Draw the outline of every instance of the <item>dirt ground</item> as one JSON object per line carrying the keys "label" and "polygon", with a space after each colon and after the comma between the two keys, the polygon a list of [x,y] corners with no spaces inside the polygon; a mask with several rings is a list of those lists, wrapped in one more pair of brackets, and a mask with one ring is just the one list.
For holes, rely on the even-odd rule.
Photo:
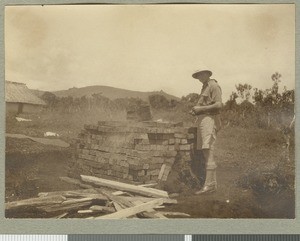
{"label": "dirt ground", "polygon": [[[195,189],[184,188],[179,191],[178,204],[165,207],[167,211],[183,212],[191,215],[191,218],[295,218],[294,173],[294,142],[292,141],[290,149],[290,162],[286,161],[283,137],[281,132],[273,130],[233,128],[229,127],[220,131],[218,138],[215,155],[218,165],[217,173],[218,183],[218,190],[214,193],[200,196],[194,195]],[[13,201],[37,196],[39,192],[70,190],[79,188],[61,181],[58,177],[70,175],[70,170],[72,170],[74,150],[72,145],[68,148],[63,148],[40,144],[27,139],[6,138],[5,182],[5,202]],[[24,218],[35,217],[50,218],[46,214],[38,213],[31,210],[23,210],[23,212],[6,212],[6,218]],[[17,123],[15,128],[8,124],[10,132],[21,133],[21,125],[31,125],[26,123]],[[169,181],[174,185],[168,188],[169,193],[177,191],[178,180],[172,180],[172,174]],[[72,129],[72,136],[63,139],[70,142],[77,133]],[[29,128],[22,134],[28,134]],[[41,136],[38,134],[34,133],[35,136]],[[200,163],[193,163],[197,166]],[[199,171],[195,170],[196,175]]]}

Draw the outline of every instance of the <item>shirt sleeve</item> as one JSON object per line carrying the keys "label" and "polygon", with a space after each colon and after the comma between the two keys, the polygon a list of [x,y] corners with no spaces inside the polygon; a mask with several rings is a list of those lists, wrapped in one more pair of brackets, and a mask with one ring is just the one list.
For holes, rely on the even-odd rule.
{"label": "shirt sleeve", "polygon": [[219,85],[217,84],[215,84],[211,86],[210,91],[210,95],[211,99],[214,103],[217,102],[221,102],[222,104],[222,91]]}

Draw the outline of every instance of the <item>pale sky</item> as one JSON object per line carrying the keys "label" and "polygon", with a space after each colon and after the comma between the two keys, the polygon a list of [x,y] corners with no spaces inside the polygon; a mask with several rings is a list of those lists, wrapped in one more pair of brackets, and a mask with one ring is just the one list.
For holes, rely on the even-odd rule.
{"label": "pale sky", "polygon": [[177,5],[99,5],[21,6],[5,8],[5,76],[6,80],[26,83],[29,88],[51,91],[91,85],[104,85],[133,90],[146,91],[162,90],[179,97],[194,92],[200,92],[202,84],[190,76],[198,69],[210,69],[213,73],[212,77],[218,81],[223,90],[223,99],[227,100],[237,83],[247,83],[259,88],[267,88],[272,86],[271,75],[278,71],[282,76],[282,86],[286,85],[289,90],[295,88],[295,4],[289,4],[185,4]]}

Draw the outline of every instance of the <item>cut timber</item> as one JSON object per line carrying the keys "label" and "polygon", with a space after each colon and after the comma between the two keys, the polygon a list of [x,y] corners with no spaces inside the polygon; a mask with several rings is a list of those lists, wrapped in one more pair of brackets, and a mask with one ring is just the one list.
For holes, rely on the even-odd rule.
{"label": "cut timber", "polygon": [[190,217],[190,215],[185,213],[179,212],[164,212],[163,211],[159,212],[160,214],[168,216],[177,216]]}
{"label": "cut timber", "polygon": [[68,193],[64,195],[65,197],[70,198],[84,198],[84,197],[96,199],[101,200],[107,200],[107,198],[101,194],[97,193],[99,194],[89,193],[74,193],[70,192],[72,193]]}
{"label": "cut timber", "polygon": [[93,211],[94,212],[98,212],[111,213],[115,212],[115,209],[112,207],[107,207],[96,205],[94,205],[89,208],[89,209]]}
{"label": "cut timber", "polygon": [[93,186],[82,183],[81,181],[73,178],[65,177],[60,177],[61,180],[70,184],[78,185],[79,186],[86,189],[93,189]]}
{"label": "cut timber", "polygon": [[158,180],[161,180],[163,176],[165,170],[166,164],[163,164],[161,168],[158,176]]}
{"label": "cut timber", "polygon": [[142,184],[138,186],[145,187],[153,187],[159,184],[155,183],[149,183],[147,184]]}
{"label": "cut timber", "polygon": [[77,213],[80,214],[92,213],[95,211],[91,210],[78,210]]}
{"label": "cut timber", "polygon": [[61,205],[64,205],[77,204],[84,202],[91,201],[94,199],[92,198],[82,198],[80,199],[75,199],[67,200],[61,203]]}
{"label": "cut timber", "polygon": [[27,206],[37,207],[42,206],[48,205],[59,204],[66,200],[66,198],[60,195],[56,195],[58,196],[43,197],[39,198],[34,198],[17,201],[11,202],[5,204],[5,209],[9,209]]}
{"label": "cut timber", "polygon": [[119,211],[125,209],[117,202],[113,202],[113,204],[115,208],[116,211]]}
{"label": "cut timber", "polygon": [[[152,208],[148,209],[147,211],[143,212],[142,213],[143,216],[149,218],[154,218],[167,219],[163,214],[159,214]],[[144,203],[144,202],[140,200],[137,200],[133,202],[135,206],[136,205],[139,205]]]}
{"label": "cut timber", "polygon": [[123,183],[109,180],[90,176],[81,175],[82,180],[86,182],[92,183],[96,185],[101,186],[109,187],[115,189],[136,193],[148,196],[161,197],[168,197],[168,193],[165,191],[160,190],[156,189],[143,187],[130,184]]}
{"label": "cut timber", "polygon": [[135,215],[135,214],[143,212],[156,207],[163,204],[163,199],[161,198],[159,198],[146,203],[141,204],[136,206],[121,210],[117,212],[99,217],[95,218],[98,219],[121,219],[129,217]]}
{"label": "cut timber", "polygon": [[39,207],[39,209],[48,212],[53,212],[66,210],[70,211],[69,210],[77,209],[77,210],[82,208],[83,207],[89,206],[91,205],[93,200],[95,200],[95,197],[88,197],[90,198],[84,197],[86,198],[76,199],[72,199],[64,201],[62,203]]}
{"label": "cut timber", "polygon": [[56,204],[49,206],[42,206],[37,209],[39,209],[43,211],[49,212],[49,213],[58,211],[62,211],[69,210],[67,211],[74,210],[78,210],[84,207],[90,206],[92,203],[92,201],[87,199],[88,200],[82,200],[82,199],[77,202],[71,201],[73,202],[64,203],[63,205],[61,204]]}
{"label": "cut timber", "polygon": [[111,193],[116,196],[128,194],[125,192],[121,191],[118,191]]}
{"label": "cut timber", "polygon": [[76,190],[64,191],[46,192],[42,192],[38,193],[38,196],[41,197],[47,197],[57,195],[61,195],[67,197],[81,197],[86,196],[90,194],[99,194],[99,192],[97,190],[93,189],[80,189]]}
{"label": "cut timber", "polygon": [[104,194],[107,198],[115,203],[117,203],[123,208],[125,208],[133,206],[133,204],[129,201],[125,199],[125,197],[116,196],[110,193],[103,191],[102,190],[103,196]]}
{"label": "cut timber", "polygon": [[133,195],[127,192],[120,191],[116,191],[112,193],[113,195],[118,196],[124,195],[129,196],[133,196]]}
{"label": "cut timber", "polygon": [[[148,202],[152,200],[154,200],[154,198],[144,197],[140,196],[137,196],[133,197],[123,197],[121,198],[125,199],[130,202],[134,202],[138,200],[144,202]],[[164,198],[164,204],[177,204],[177,200],[174,199]]]}

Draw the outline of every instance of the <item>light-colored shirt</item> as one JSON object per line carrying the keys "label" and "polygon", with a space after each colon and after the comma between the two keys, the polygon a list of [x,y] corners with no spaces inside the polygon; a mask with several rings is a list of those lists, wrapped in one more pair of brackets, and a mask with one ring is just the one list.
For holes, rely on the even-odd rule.
{"label": "light-colored shirt", "polygon": [[222,93],[221,89],[216,80],[212,79],[205,84],[203,84],[201,92],[200,97],[197,104],[201,106],[204,106],[211,105],[217,102],[221,102],[222,104]]}

